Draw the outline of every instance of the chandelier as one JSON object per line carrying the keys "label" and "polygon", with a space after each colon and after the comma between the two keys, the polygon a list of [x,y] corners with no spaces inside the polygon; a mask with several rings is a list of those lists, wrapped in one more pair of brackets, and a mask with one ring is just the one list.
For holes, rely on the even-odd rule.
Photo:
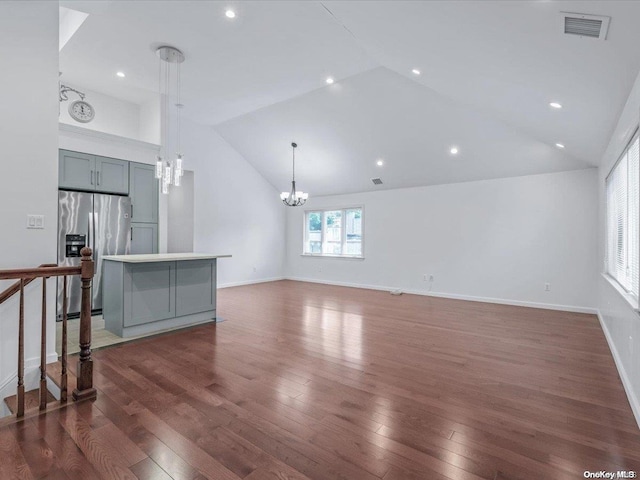
{"label": "chandelier", "polygon": [[[156,52],[159,58],[159,96],[160,102],[162,138],[160,152],[157,157],[155,175],[160,183],[162,194],[169,194],[169,185],[180,186],[183,169],[183,157],[180,146],[180,130],[181,110],[183,106],[180,101],[180,64],[184,62],[186,56],[179,50],[170,46],[161,46]],[[175,147],[175,156],[169,153],[171,147]],[[176,136],[171,135],[173,129]]]}
{"label": "chandelier", "polygon": [[298,145],[296,143],[292,143],[293,161],[293,173],[290,192],[283,192],[279,195],[281,199],[285,205],[293,207],[304,205],[304,204],[308,198],[308,193],[296,190],[295,177],[295,149]]}

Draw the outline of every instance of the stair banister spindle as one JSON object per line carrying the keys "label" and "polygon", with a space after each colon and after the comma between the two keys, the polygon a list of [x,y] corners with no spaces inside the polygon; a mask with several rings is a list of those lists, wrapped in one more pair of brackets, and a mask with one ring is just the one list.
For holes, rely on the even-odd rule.
{"label": "stair banister spindle", "polygon": [[19,301],[19,321],[18,344],[18,375],[17,398],[16,416],[20,417],[24,416],[25,400],[24,373],[24,279],[21,278],[19,289],[20,294]]}
{"label": "stair banister spindle", "polygon": [[61,390],[60,399],[61,403],[66,402],[68,393],[67,390],[68,386],[67,379],[67,308],[68,310],[67,301],[67,277],[66,274],[63,278],[63,302],[62,325],[61,363]]}
{"label": "stair banister spindle", "polygon": [[47,297],[46,286],[47,277],[42,277],[42,307],[41,330],[41,349],[40,353],[41,357],[40,368],[40,401],[39,406],[40,410],[45,410],[46,408],[48,392],[47,388],[46,371],[46,331],[47,327],[46,308]]}

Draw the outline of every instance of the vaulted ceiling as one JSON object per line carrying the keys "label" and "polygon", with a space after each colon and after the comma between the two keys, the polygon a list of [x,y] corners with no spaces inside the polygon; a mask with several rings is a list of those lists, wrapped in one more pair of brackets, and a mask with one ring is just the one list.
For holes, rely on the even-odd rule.
{"label": "vaulted ceiling", "polygon": [[[61,1],[61,5],[90,14],[60,53],[61,68],[68,82],[139,104],[152,98],[158,85],[156,47],[166,43],[182,49],[188,60],[182,65],[184,115],[217,131],[279,190],[287,190],[291,169],[291,140],[298,142],[297,173],[300,188],[318,195],[447,183],[576,169],[597,165],[640,68],[640,57],[635,51],[640,41],[640,31],[635,24],[640,15],[640,2],[614,1],[484,1],[285,1],[281,2],[133,1]],[[565,35],[562,28],[562,11],[611,16],[607,40]],[[117,69],[127,71],[125,82],[115,77]],[[369,179],[380,176],[385,184],[375,187]],[[227,7],[237,12],[233,20],[223,15]],[[550,109],[549,102],[561,102],[563,109]],[[448,153],[452,145],[459,148],[457,156]],[[329,76],[336,80],[331,86],[324,82]]]}

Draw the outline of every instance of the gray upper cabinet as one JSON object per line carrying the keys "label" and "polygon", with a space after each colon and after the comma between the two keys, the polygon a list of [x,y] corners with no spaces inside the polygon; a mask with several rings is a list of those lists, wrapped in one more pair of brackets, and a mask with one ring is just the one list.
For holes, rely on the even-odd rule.
{"label": "gray upper cabinet", "polygon": [[129,165],[130,171],[129,177],[130,181],[129,190],[132,203],[132,222],[139,223],[158,223],[158,202],[159,188],[158,181],[155,177],[155,166],[144,164],[131,162]]}
{"label": "gray upper cabinet", "polygon": [[64,150],[59,150],[59,188],[121,194],[129,194],[129,162],[125,161]]}
{"label": "gray upper cabinet", "polygon": [[64,188],[82,190],[95,190],[95,156],[86,154],[62,150],[59,150],[59,184],[60,188]]}
{"label": "gray upper cabinet", "polygon": [[96,173],[96,191],[125,194],[129,193],[129,162],[127,161],[97,156],[95,158],[96,163],[95,167]]}

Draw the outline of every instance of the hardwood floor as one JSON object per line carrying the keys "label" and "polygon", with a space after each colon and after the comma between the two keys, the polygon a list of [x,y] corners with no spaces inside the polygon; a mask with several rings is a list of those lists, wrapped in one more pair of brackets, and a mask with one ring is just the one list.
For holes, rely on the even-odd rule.
{"label": "hardwood floor", "polygon": [[381,479],[578,479],[587,470],[634,470],[640,473],[640,435],[598,321],[595,316],[407,295],[396,297],[383,292],[283,281],[219,290],[219,313],[226,321],[133,342],[94,352],[98,400],[76,405],[0,430],[0,478],[111,479],[214,479],[218,480]]}

